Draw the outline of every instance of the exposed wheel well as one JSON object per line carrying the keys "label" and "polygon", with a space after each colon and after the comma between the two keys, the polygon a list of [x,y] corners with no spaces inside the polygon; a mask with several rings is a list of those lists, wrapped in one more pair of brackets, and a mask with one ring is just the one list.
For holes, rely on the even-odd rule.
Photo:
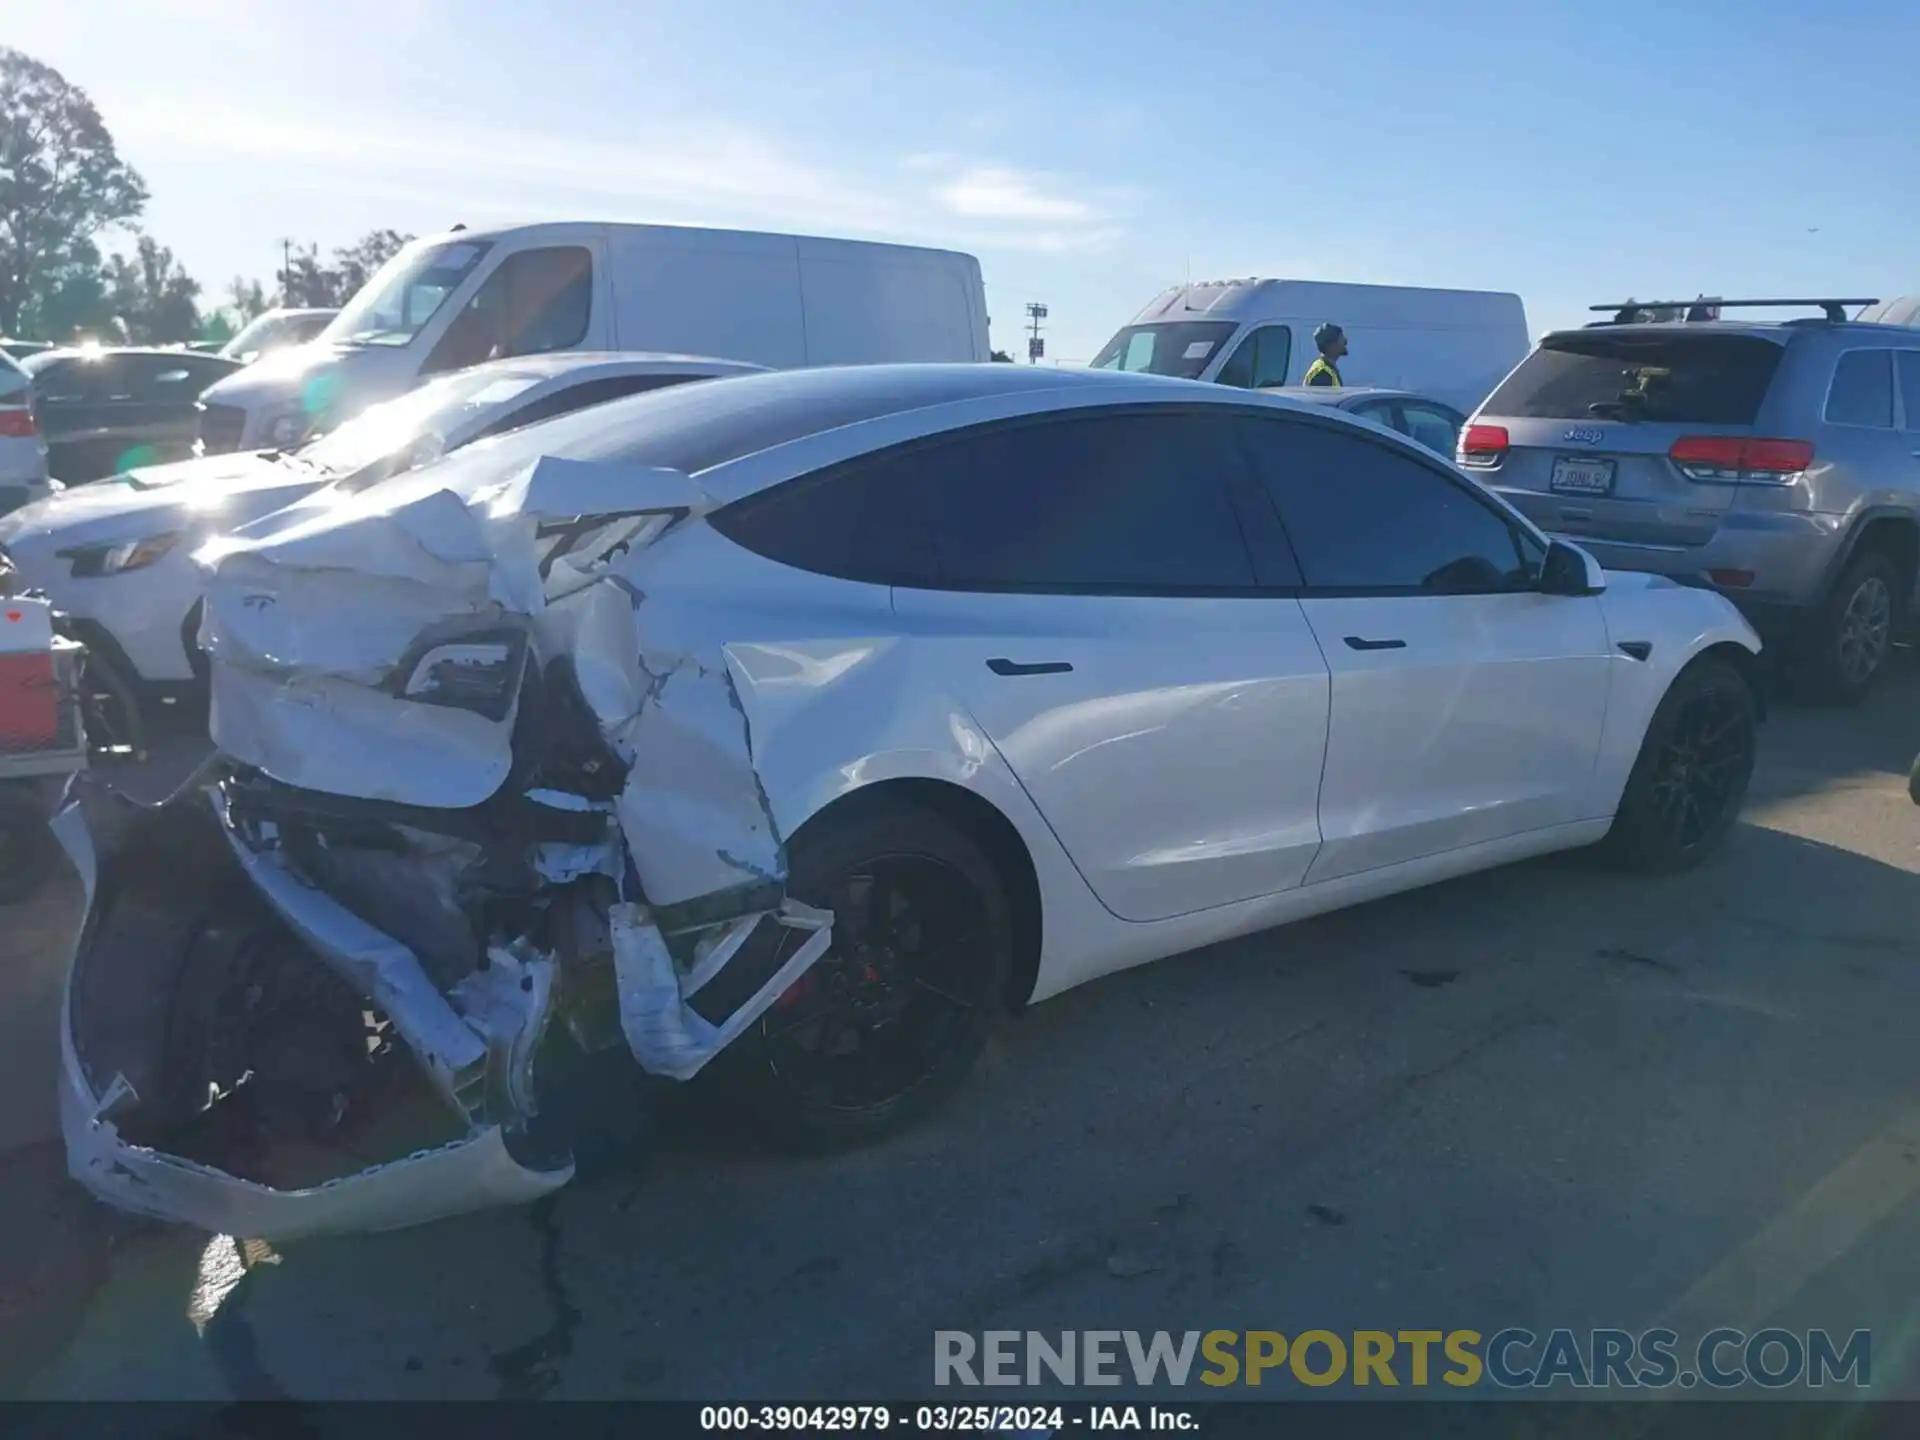
{"label": "exposed wheel well", "polygon": [[905,778],[878,782],[838,798],[808,820],[809,825],[824,815],[845,813],[849,809],[905,804],[932,810],[964,831],[989,857],[1005,888],[1013,918],[1014,948],[1005,999],[1010,1010],[1024,1006],[1036,982],[1040,956],[1042,910],[1038,880],[1030,854],[1018,831],[993,804],[957,784],[935,779]]}
{"label": "exposed wheel well", "polygon": [[1689,662],[1689,668],[1707,658],[1726,661],[1741,675],[1754,699],[1757,717],[1764,719],[1767,713],[1767,690],[1765,672],[1761,659],[1736,642],[1724,641],[1705,648]]}
{"label": "exposed wheel well", "polygon": [[1883,552],[1895,565],[1902,583],[1902,594],[1896,598],[1896,605],[1904,606],[1912,594],[1916,575],[1916,567],[1920,565],[1920,529],[1911,520],[1889,517],[1880,517],[1868,521],[1862,528],[1849,556],[1849,561],[1871,551]]}

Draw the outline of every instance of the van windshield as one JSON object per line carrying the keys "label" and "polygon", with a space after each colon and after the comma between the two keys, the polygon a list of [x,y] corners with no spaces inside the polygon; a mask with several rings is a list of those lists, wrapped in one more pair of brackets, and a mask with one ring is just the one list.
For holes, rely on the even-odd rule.
{"label": "van windshield", "polygon": [[1607,335],[1590,333],[1548,336],[1482,406],[1482,415],[1517,418],[1594,419],[1739,426],[1753,424],[1784,350],[1772,340],[1750,336],[1663,331]]}
{"label": "van windshield", "polygon": [[420,249],[403,250],[380,269],[352,298],[320,336],[330,342],[353,345],[405,346],[423,329],[491,247],[488,242],[461,241]]}
{"label": "van windshield", "polygon": [[1092,361],[1092,367],[1196,380],[1237,328],[1236,321],[1188,321],[1138,325],[1121,328]]}

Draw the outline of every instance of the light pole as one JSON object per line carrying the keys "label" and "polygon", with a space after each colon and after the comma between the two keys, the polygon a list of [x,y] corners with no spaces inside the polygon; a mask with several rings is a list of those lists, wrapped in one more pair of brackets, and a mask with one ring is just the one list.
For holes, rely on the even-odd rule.
{"label": "light pole", "polygon": [[1040,336],[1041,322],[1048,317],[1048,308],[1044,303],[1030,302],[1024,307],[1029,320],[1030,332],[1028,347],[1029,364],[1035,364],[1045,353],[1044,341]]}

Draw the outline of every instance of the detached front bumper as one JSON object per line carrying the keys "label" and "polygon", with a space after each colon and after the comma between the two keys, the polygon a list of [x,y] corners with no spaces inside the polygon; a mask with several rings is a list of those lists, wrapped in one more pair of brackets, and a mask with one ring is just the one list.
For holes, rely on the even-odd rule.
{"label": "detached front bumper", "polygon": [[[345,1231],[396,1229],[475,1209],[530,1202],[566,1184],[573,1174],[571,1163],[553,1169],[533,1169],[511,1156],[501,1125],[484,1125],[457,1139],[298,1188],[281,1188],[233,1175],[216,1166],[126,1139],[119,1120],[143,1100],[123,1072],[100,1084],[82,1064],[75,1034],[74,985],[70,978],[61,1016],[60,1119],[72,1177],[100,1199],[127,1210],[223,1233],[272,1241]],[[99,937],[102,909],[112,898],[103,892],[97,854],[78,804],[63,809],[52,825],[82,879],[87,912],[76,943],[75,967],[85,963],[87,949]]]}

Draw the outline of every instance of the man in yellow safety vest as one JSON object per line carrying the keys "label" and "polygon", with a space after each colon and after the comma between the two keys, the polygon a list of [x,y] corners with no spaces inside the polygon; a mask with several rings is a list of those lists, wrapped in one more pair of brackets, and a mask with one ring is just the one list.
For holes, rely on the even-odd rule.
{"label": "man in yellow safety vest", "polygon": [[1302,383],[1307,386],[1341,387],[1342,381],[1336,362],[1348,353],[1346,337],[1338,325],[1328,322],[1317,327],[1312,336],[1319,354],[1306,371]]}

